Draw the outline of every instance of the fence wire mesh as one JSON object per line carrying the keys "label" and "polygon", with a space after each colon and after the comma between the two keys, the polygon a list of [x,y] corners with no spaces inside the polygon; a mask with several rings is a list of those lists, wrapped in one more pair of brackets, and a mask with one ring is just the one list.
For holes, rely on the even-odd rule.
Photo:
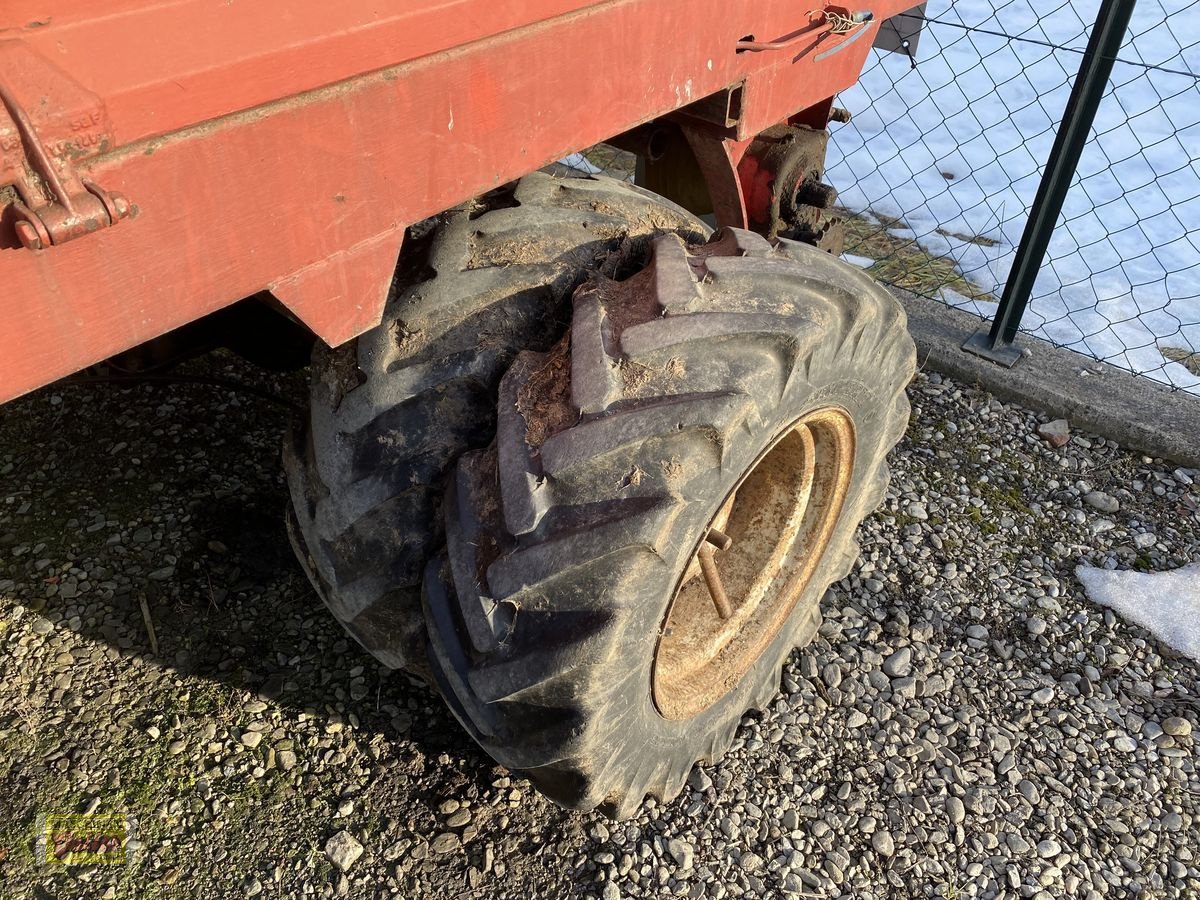
{"label": "fence wire mesh", "polygon": [[[1075,0],[1039,6],[1025,1],[931,0],[915,59],[874,50],[860,83],[838,101],[855,115],[849,124],[833,127],[827,180],[839,188],[848,226],[847,256],[885,282],[993,318],[1099,7],[1099,0]],[[1143,0],[1137,6],[1021,325],[1023,331],[1179,388],[1200,392],[1200,31],[1199,0]]]}

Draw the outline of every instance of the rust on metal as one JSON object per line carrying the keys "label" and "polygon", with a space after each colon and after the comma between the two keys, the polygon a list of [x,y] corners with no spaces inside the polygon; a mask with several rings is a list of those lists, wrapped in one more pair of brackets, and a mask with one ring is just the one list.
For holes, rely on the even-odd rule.
{"label": "rust on metal", "polygon": [[710,126],[719,134],[736,137],[738,127],[743,115],[744,93],[744,84],[736,84],[708,96],[683,107],[671,114],[670,118],[675,121],[697,123]]}
{"label": "rust on metal", "polygon": [[56,161],[41,139],[28,114],[9,86],[0,79],[0,102],[16,130],[18,149],[24,157],[12,182],[19,197],[10,204],[15,217],[14,230],[22,245],[30,250],[44,250],[112,225],[129,215],[130,206],[121,194],[107,192],[94,183],[77,175],[70,160],[65,158]]}
{"label": "rust on metal", "polygon": [[[667,719],[690,719],[733,690],[776,637],[808,590],[839,520],[853,473],[855,434],[850,414],[839,407],[824,407],[805,414],[779,434],[748,469],[712,517],[683,572],[661,628],[653,665],[652,694],[659,713]],[[718,558],[713,548],[726,547]]]}
{"label": "rust on metal", "polygon": [[[487,0],[322,3],[270,0],[243,3],[179,0],[166,4],[89,0],[10,0],[0,5],[0,77],[22,103],[86,228],[121,217],[119,192],[137,202],[127,221],[57,247],[53,230],[65,235],[74,225],[23,214],[54,189],[15,198],[27,151],[8,115],[0,114],[0,253],[6,287],[0,298],[0,401],[9,399],[267,289],[329,344],[338,344],[379,324],[405,228],[583,147],[691,107],[693,122],[710,130],[692,135],[718,186],[720,224],[745,226],[746,212],[736,168],[753,136],[804,111],[804,123],[822,127],[831,99],[856,81],[869,49],[865,40],[819,63],[809,54],[733,52],[744,34],[789,35],[798,27],[795,4],[771,1],[734,10],[726,0],[535,0],[509,5]],[[872,0],[878,19],[901,13],[910,0]],[[21,252],[22,242],[54,246],[52,252]],[[131,48],[114,59],[112,47]]]}
{"label": "rust on metal", "polygon": [[733,611],[723,586],[716,564],[712,547],[702,546],[697,552],[697,559],[708,591],[718,614],[723,621],[732,617]]}
{"label": "rust on metal", "polygon": [[746,205],[749,227],[769,237],[779,235],[810,243],[836,255],[841,253],[844,240],[844,227],[839,218],[830,214],[837,197],[836,189],[823,182],[828,131],[801,125],[785,125],[766,130],[751,143],[738,165],[738,174]]}
{"label": "rust on metal", "polygon": [[723,551],[727,550],[731,547],[733,542],[731,537],[714,527],[709,529],[706,538],[707,543],[711,544],[719,550]]}
{"label": "rust on metal", "polygon": [[800,43],[806,40],[811,40],[812,44],[800,52],[813,49],[821,38],[832,32],[832,26],[829,22],[820,25],[799,30],[793,34],[776,41],[758,41],[751,39],[738,41],[735,48],[739,52],[754,52],[779,51],[795,49]]}
{"label": "rust on metal", "polygon": [[[770,41],[758,41],[750,37],[737,41],[736,48],[738,52],[757,52],[793,50],[806,39],[812,39],[812,44],[799,52],[804,53],[814,48],[827,35],[845,35],[873,21],[875,15],[869,10],[854,12],[841,7],[828,6],[822,9],[809,11],[810,25],[778,40]],[[857,38],[859,31],[854,38],[848,38],[843,44]]]}

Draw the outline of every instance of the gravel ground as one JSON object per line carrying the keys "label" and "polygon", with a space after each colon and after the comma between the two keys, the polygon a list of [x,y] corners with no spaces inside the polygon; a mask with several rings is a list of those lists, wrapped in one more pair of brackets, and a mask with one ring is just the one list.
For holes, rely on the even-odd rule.
{"label": "gravel ground", "polygon": [[[790,661],[773,708],[748,717],[725,762],[694,772],[684,796],[622,824],[560,811],[469,743],[437,698],[403,675],[380,670],[325,614],[291,557],[282,526],[285,497],[277,446],[288,409],[260,396],[207,384],[56,385],[0,409],[0,897],[370,896],[515,898],[728,897],[1196,897],[1200,891],[1199,667],[1085,600],[1071,572],[1078,562],[1160,571],[1200,559],[1200,487],[1190,474],[1084,434],[1053,450],[1035,435],[1043,418],[930,374],[913,384],[914,425],[894,457],[895,483],[884,508],[862,528],[862,561],[831,594],[820,640]],[[140,855],[132,866],[53,869],[34,866],[30,838],[37,812],[94,809],[136,814]],[[304,376],[266,377],[223,355],[189,364],[190,375],[235,377],[295,402]],[[152,652],[140,601],[154,623],[159,652]]]}

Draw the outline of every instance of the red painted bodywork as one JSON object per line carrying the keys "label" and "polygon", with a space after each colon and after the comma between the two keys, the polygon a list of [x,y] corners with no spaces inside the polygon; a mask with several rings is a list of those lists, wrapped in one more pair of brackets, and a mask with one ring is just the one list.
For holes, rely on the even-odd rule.
{"label": "red painted bodywork", "polygon": [[[903,10],[912,0],[868,0],[876,20],[860,34],[815,36],[820,28],[794,0],[730,3],[726,0],[413,0],[389,3],[373,0],[8,0],[0,6],[0,79],[28,115],[43,145],[71,177],[128,198],[132,215],[57,246],[32,251],[18,243],[11,215],[0,216],[0,400],[12,398],[266,288],[331,345],[342,342],[378,323],[406,226],[561,157],[732,86],[742,85],[741,113],[732,134],[689,129],[692,146],[735,167],[753,135],[804,110],[818,108],[857,79],[879,20]],[[23,154],[13,121],[0,109],[0,193],[21,174]],[[745,202],[736,178],[725,184],[720,218],[740,225]],[[786,50],[736,53],[737,42],[746,38],[789,43]]]}

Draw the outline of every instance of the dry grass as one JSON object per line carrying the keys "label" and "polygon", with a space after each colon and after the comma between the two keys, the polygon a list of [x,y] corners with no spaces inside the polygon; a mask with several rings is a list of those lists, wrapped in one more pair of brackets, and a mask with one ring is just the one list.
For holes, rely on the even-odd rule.
{"label": "dry grass", "polygon": [[601,143],[581,152],[590,162],[611,177],[627,180],[633,177],[636,167],[636,155],[619,149],[610,145]]}
{"label": "dry grass", "polygon": [[[916,239],[896,236],[891,230],[907,227],[905,221],[874,212],[870,213],[876,220],[839,208],[838,213],[843,217],[846,229],[845,253],[869,258],[877,261],[867,269],[872,275],[885,283],[923,295],[936,296],[941,288],[947,288],[973,300],[996,303],[998,298],[988,290],[974,283],[960,272],[954,259],[930,254]],[[979,236],[966,236],[944,233],[951,237],[985,246],[995,246],[997,241]]]}
{"label": "dry grass", "polygon": [[1160,351],[1166,359],[1180,364],[1187,368],[1193,375],[1200,376],[1200,353],[1171,346],[1160,346]]}
{"label": "dry grass", "polygon": [[[866,216],[843,209],[838,209],[846,224],[846,252],[876,260],[868,271],[881,281],[919,294],[936,297],[944,287],[970,299],[986,302],[997,302],[998,298],[989,290],[975,283],[960,272],[953,258],[931,254],[916,239],[895,236],[891,230],[907,229],[907,222],[872,211]],[[606,144],[598,144],[583,151],[583,156],[609,176],[625,179],[632,178],[636,165],[636,156]],[[1000,241],[981,235],[969,235],[937,228],[938,233],[948,238],[989,248],[998,246]],[[652,222],[651,227],[662,228],[663,224]]]}

